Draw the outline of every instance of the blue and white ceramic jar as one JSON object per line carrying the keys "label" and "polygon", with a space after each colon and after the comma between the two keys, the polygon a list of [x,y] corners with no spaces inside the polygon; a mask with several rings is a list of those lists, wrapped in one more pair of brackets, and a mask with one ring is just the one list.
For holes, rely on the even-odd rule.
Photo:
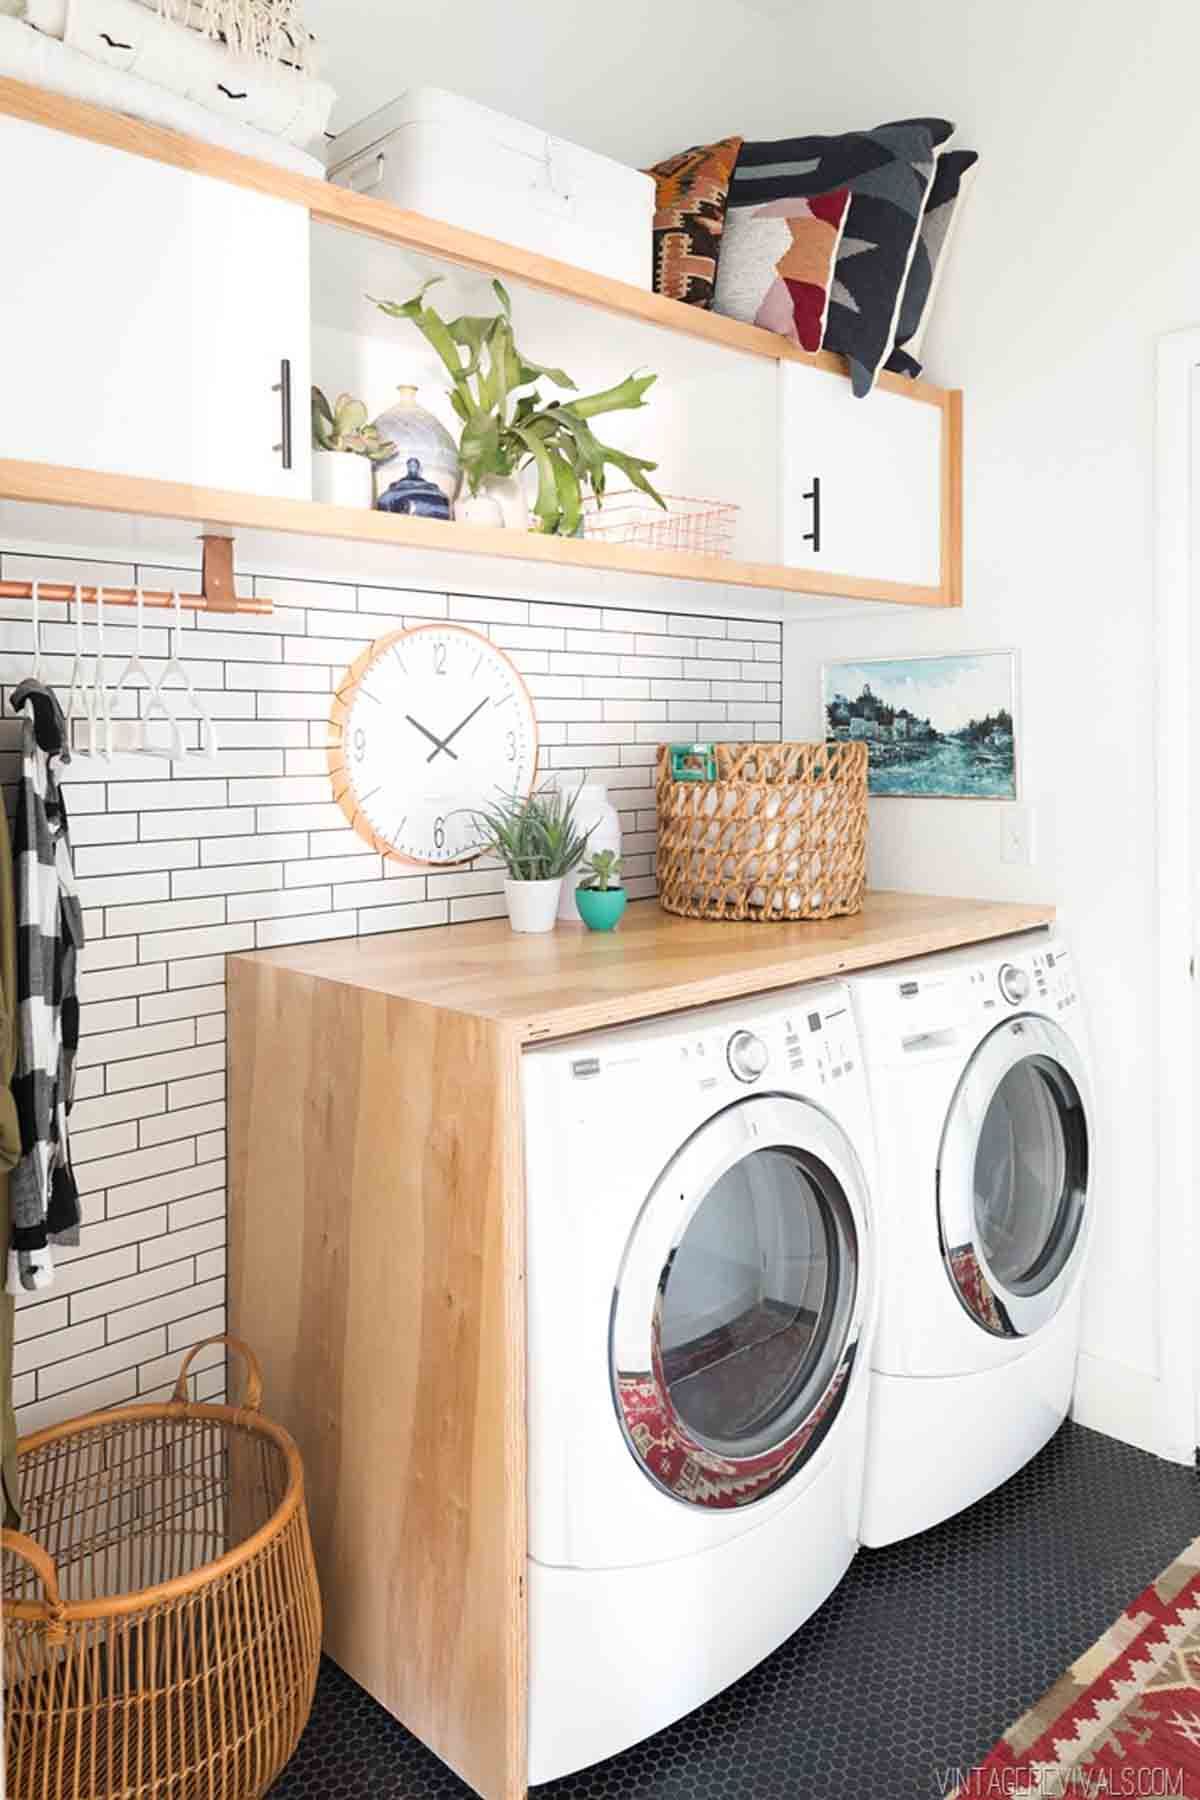
{"label": "blue and white ceramic jar", "polygon": [[455,440],[436,417],[418,404],[416,386],[403,386],[398,389],[398,400],[374,421],[381,436],[395,445],[395,455],[385,463],[377,463],[380,488],[386,487],[394,463],[402,470],[411,459],[418,459],[423,476],[439,488],[448,502],[453,503],[460,487],[460,460]]}
{"label": "blue and white ceramic jar", "polygon": [[386,512],[446,520],[450,519],[450,503],[436,483],[424,476],[420,459],[410,455],[405,476],[391,483],[376,501],[376,509]]}

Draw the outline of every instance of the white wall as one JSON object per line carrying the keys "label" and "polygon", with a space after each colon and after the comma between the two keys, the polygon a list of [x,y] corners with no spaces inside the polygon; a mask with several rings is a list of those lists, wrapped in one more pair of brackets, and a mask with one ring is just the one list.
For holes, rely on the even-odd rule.
{"label": "white wall", "polygon": [[1016,0],[1003,7],[938,0],[901,11],[879,0],[809,0],[802,32],[807,68],[837,69],[837,79],[798,83],[796,109],[815,130],[881,116],[944,111],[982,156],[927,349],[929,374],[966,389],[966,601],[961,616],[878,611],[785,629],[785,729],[819,730],[818,667],[826,657],[1017,646],[1021,656],[1020,739],[1024,800],[1036,809],[1035,866],[1015,869],[1000,862],[1001,810],[996,804],[887,800],[873,804],[873,880],[910,889],[1056,900],[1080,955],[1097,1049],[1102,1208],[1089,1283],[1080,1407],[1084,1419],[1158,1447],[1157,1230],[1154,1151],[1154,689],[1151,513],[1154,337],[1200,317],[1200,239],[1190,226],[1200,139],[1192,76],[1200,57],[1200,15],[1180,1],[1141,8],[1136,23],[1111,0],[1085,7]]}
{"label": "white wall", "polygon": [[643,0],[523,0],[507,7],[492,0],[464,0],[451,8],[432,7],[423,0],[306,0],[305,18],[324,46],[323,72],[340,93],[332,128],[340,131],[410,87],[427,84],[448,88],[600,152],[636,164],[651,162],[704,139],[748,128],[763,135],[782,135],[791,127],[801,70],[781,65],[782,34],[779,24],[735,0],[658,0],[651,6]]}

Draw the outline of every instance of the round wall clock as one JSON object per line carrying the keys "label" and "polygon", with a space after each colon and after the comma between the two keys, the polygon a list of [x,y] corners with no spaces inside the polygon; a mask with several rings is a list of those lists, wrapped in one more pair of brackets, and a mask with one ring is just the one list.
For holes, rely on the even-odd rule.
{"label": "round wall clock", "polygon": [[329,762],[335,799],[358,834],[386,857],[433,866],[453,865],[476,856],[484,846],[473,810],[503,794],[528,793],[536,775],[538,738],[533,704],[517,668],[503,652],[476,631],[452,624],[428,624],[390,634],[374,641],[345,673],[332,705]]}

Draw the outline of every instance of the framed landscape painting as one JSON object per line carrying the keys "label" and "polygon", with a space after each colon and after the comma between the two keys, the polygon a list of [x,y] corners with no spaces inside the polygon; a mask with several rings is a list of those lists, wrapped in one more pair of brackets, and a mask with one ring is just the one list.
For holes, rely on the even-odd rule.
{"label": "framed landscape painting", "polygon": [[823,694],[827,738],[867,742],[869,754],[869,793],[880,796],[975,798],[1013,801],[1017,796],[1016,693],[1016,656],[1011,651],[976,654],[839,662],[823,667]]}

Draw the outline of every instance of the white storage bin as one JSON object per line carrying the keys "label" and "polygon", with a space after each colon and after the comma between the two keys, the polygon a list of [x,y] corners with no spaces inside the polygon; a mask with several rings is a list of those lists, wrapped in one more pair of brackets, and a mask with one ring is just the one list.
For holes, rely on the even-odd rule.
{"label": "white storage bin", "polygon": [[645,289],[651,288],[655,184],[651,177],[434,86],[411,89],[332,141],[328,155],[329,179],[355,191]]}

